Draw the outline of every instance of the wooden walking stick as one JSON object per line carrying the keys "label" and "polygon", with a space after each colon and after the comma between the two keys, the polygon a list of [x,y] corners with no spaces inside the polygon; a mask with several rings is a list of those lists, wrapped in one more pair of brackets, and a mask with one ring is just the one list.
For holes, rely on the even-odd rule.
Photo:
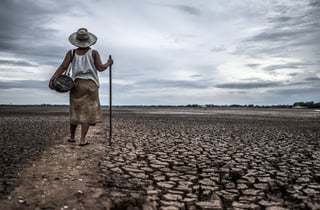
{"label": "wooden walking stick", "polygon": [[[112,65],[110,65],[109,82],[109,146],[111,146],[112,142]],[[109,55],[109,59],[112,59],[111,56],[112,55]]]}

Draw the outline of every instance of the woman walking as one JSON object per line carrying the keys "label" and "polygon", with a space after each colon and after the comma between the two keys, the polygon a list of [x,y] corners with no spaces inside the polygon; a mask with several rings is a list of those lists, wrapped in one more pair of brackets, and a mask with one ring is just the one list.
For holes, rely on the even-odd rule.
{"label": "woman walking", "polygon": [[81,124],[81,133],[79,146],[84,146],[90,143],[85,139],[90,126],[94,125],[97,123],[102,122],[102,116],[99,97],[99,79],[98,72],[101,72],[105,70],[113,64],[113,61],[110,57],[106,63],[102,63],[99,53],[90,47],[97,42],[97,37],[85,28],[80,28],[77,32],[73,33],[68,37],[71,44],[77,47],[74,51],[74,54],[71,50],[67,52],[62,63],[52,76],[49,82],[49,87],[54,90],[54,80],[66,70],[71,62],[72,68],[72,77],[75,83],[73,88],[70,91],[70,135],[69,142],[76,142],[75,137],[75,133],[78,125]]}

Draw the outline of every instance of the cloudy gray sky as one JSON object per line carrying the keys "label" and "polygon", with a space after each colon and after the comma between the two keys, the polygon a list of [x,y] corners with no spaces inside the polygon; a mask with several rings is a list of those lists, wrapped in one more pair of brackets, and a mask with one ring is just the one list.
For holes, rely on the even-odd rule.
{"label": "cloudy gray sky", "polygon": [[[47,88],[48,80],[61,62],[66,52],[73,47],[68,41],[68,36],[82,26],[98,36],[98,40],[94,48],[99,51],[104,62],[111,53],[115,61],[113,68],[113,102],[118,105],[161,104],[171,105],[190,104],[266,104],[292,104],[298,101],[320,101],[320,2],[316,0],[183,0],[121,0],[117,1],[105,0],[88,1],[84,0],[55,1],[43,0],[1,0],[0,8],[0,104],[68,104],[68,94],[59,94]],[[108,73],[100,74],[101,82],[100,95],[102,104],[108,104]]]}

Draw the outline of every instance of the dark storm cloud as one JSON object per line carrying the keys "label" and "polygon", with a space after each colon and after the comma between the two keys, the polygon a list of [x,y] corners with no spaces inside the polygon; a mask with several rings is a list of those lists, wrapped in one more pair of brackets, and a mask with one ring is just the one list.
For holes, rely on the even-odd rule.
{"label": "dark storm cloud", "polygon": [[[53,20],[55,15],[68,12],[69,5],[72,2],[66,1],[58,6],[53,2],[48,1],[27,0],[23,1],[1,1],[0,12],[0,23],[1,27],[0,34],[0,52],[11,53],[19,57],[23,57],[32,60],[37,60],[37,62],[45,64],[52,63],[52,59],[61,59],[61,52],[65,51],[61,47],[57,47],[55,39],[58,31],[48,28],[48,24]],[[53,62],[56,64],[57,61]]]}
{"label": "dark storm cloud", "polygon": [[316,87],[317,90],[320,94],[320,78],[316,77],[308,77],[310,78],[305,78],[304,80],[305,82],[313,87]]}
{"label": "dark storm cloud", "polygon": [[270,42],[281,41],[279,42],[287,41],[291,41],[304,35],[310,33],[318,31],[317,29],[306,29],[302,30],[292,29],[271,29],[273,30],[263,32],[252,37],[253,38],[248,39],[248,41],[258,42],[261,41]]}
{"label": "dark storm cloud", "polygon": [[201,77],[201,75],[200,74],[196,74],[194,75],[190,75],[190,77],[194,78]]}
{"label": "dark storm cloud", "polygon": [[250,89],[263,88],[274,87],[278,87],[282,85],[282,83],[276,82],[266,82],[262,81],[264,82],[242,82],[226,83],[218,84],[214,86],[218,88],[229,89]]}
{"label": "dark storm cloud", "polygon": [[260,66],[260,64],[256,64],[255,63],[251,64],[247,64],[248,67],[252,68],[256,68]]}
{"label": "dark storm cloud", "polygon": [[292,64],[284,64],[282,65],[270,65],[263,68],[265,70],[272,71],[280,69],[288,69],[286,68],[291,69],[298,69],[299,67],[298,65]]}
{"label": "dark storm cloud", "polygon": [[0,81],[0,89],[7,89],[20,88],[24,89],[31,88],[39,88],[41,89],[48,88],[48,81],[29,80],[28,80],[20,80],[16,81],[12,81],[8,82]]}
{"label": "dark storm cloud", "polygon": [[5,1],[1,3],[0,14],[0,25],[2,26],[2,30],[0,32],[0,48],[3,50],[11,50],[24,47],[23,45],[31,44],[32,40],[34,43],[42,34],[43,36],[43,31],[36,27],[41,24],[49,11],[41,7],[39,7],[36,1],[26,1],[22,2],[14,1]]}
{"label": "dark storm cloud", "polygon": [[175,9],[191,15],[197,16],[201,16],[201,10],[195,7],[187,5],[171,5],[165,4],[161,4],[159,5]]}
{"label": "dark storm cloud", "polygon": [[316,77],[312,77],[308,78],[305,78],[305,81],[310,81],[319,82],[320,84],[320,78]]}
{"label": "dark storm cloud", "polygon": [[[312,2],[310,2],[309,5],[304,6],[307,8],[301,8],[303,12],[300,14],[296,14],[294,13],[289,16],[285,16],[281,14],[275,17],[267,19],[272,23],[272,27],[268,30],[261,33],[253,37],[252,39],[257,41],[261,40],[270,41],[280,41],[293,39],[291,40],[296,41],[307,39],[313,39],[314,36],[320,32],[320,28],[319,15],[320,10],[319,6],[312,5]],[[290,8],[286,8],[287,11]]]}
{"label": "dark storm cloud", "polygon": [[32,67],[36,67],[39,66],[26,61],[12,60],[4,60],[0,59],[0,67],[1,65],[16,66]]}
{"label": "dark storm cloud", "polygon": [[177,9],[188,13],[192,15],[199,16],[201,15],[201,11],[198,9],[197,8],[185,5],[175,5],[177,6],[172,6]]}
{"label": "dark storm cloud", "polygon": [[248,94],[248,91],[228,91],[229,94],[237,95],[240,94]]}
{"label": "dark storm cloud", "polygon": [[221,52],[226,50],[225,47],[217,46],[212,48],[209,50],[212,52]]}
{"label": "dark storm cloud", "polygon": [[179,88],[194,89],[198,89],[207,88],[208,86],[206,81],[196,80],[191,80],[193,81],[187,80],[146,80],[148,81],[143,81],[140,83],[146,85],[149,87],[174,88]]}
{"label": "dark storm cloud", "polygon": [[[316,87],[320,87],[320,78],[316,77],[310,77],[308,78],[303,79],[300,81],[289,81],[283,82],[263,81],[243,82],[223,83],[215,85],[215,87],[225,89],[235,89],[244,90],[262,88],[271,88],[275,90],[278,89],[303,89],[307,89]],[[320,91],[318,88],[314,88],[318,91]]]}
{"label": "dark storm cloud", "polygon": [[145,89],[146,87],[151,88],[157,88],[161,89],[166,88],[172,88],[191,89],[204,89],[209,87],[210,86],[209,81],[199,80],[163,80],[151,79],[147,80],[139,81],[133,84],[127,85],[118,85],[125,89]]}
{"label": "dark storm cloud", "polygon": [[[148,80],[143,80],[130,84],[120,84],[115,82],[114,85],[114,90],[116,94],[129,93],[135,93],[140,91],[147,92],[151,89],[153,90],[155,89],[161,91],[165,89],[169,90],[176,89],[183,89],[186,91],[194,89],[205,89],[211,86],[212,86],[210,81],[198,80],[191,81],[189,80],[159,80],[152,79]],[[106,92],[108,91],[107,86],[101,86],[101,92]]]}
{"label": "dark storm cloud", "polygon": [[290,73],[287,75],[292,76],[296,76],[300,74],[296,73]]}
{"label": "dark storm cloud", "polygon": [[308,1],[304,7],[293,9],[287,6],[284,6],[280,9],[275,6],[274,10],[279,12],[272,17],[265,17],[268,23],[266,28],[258,33],[250,37],[244,39],[235,52],[235,54],[246,54],[251,56],[268,55],[287,55],[291,53],[304,53],[302,52],[295,52],[294,49],[299,46],[304,47],[304,50],[310,49],[305,46],[312,46],[315,48],[316,54],[319,54],[320,48],[320,21],[319,23],[320,15],[320,9],[319,4],[314,1]]}
{"label": "dark storm cloud", "polygon": [[282,17],[274,18],[269,18],[269,21],[272,22],[286,22],[292,19],[291,17],[283,16]]}
{"label": "dark storm cloud", "polygon": [[269,90],[268,93],[274,94],[282,96],[288,96],[286,97],[293,95],[302,95],[307,96],[305,95],[314,96],[319,96],[320,98],[320,94],[319,89],[314,88],[310,87],[311,88],[291,88],[277,89]]}

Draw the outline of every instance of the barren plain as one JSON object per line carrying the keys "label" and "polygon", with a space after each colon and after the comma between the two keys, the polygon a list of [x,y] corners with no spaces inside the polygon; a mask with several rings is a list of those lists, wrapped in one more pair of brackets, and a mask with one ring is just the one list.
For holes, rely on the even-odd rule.
{"label": "barren plain", "polygon": [[159,209],[164,210],[207,209],[260,209],[264,210],[283,209],[320,209],[320,112],[316,110],[275,109],[187,108],[146,108],[118,107],[114,108],[112,145],[108,144],[109,121],[108,110],[104,109],[104,122],[90,128],[88,139],[91,144],[83,147],[67,142],[68,132],[68,108],[61,106],[0,106],[0,174],[0,209],[35,209],[40,210],[61,209],[142,209],[146,210]]}

